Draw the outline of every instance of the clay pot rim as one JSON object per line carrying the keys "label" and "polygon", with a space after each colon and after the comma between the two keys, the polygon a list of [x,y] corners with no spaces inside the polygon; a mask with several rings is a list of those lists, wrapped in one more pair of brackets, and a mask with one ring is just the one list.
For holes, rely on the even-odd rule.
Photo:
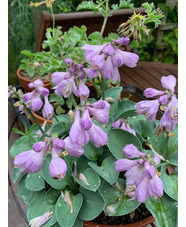
{"label": "clay pot rim", "polygon": [[[17,76],[22,80],[26,82],[34,82],[34,80],[27,79],[22,77],[20,73],[20,71],[23,69],[18,68],[17,71]],[[45,85],[51,82],[49,81],[51,80],[44,80],[46,81],[42,81]]]}
{"label": "clay pot rim", "polygon": [[145,227],[149,224],[153,223],[155,220],[153,216],[152,215],[140,221],[129,224],[123,225],[108,225],[96,223],[94,223],[90,221],[84,221],[84,225],[82,226],[87,227]]}
{"label": "clay pot rim", "polygon": [[[43,121],[42,125],[44,122],[45,121],[47,121],[48,124],[52,124],[52,120],[45,119],[45,118],[39,115],[32,111],[33,115],[35,116],[39,123],[42,121]],[[33,123],[34,122],[32,118],[30,119],[32,122]]]}

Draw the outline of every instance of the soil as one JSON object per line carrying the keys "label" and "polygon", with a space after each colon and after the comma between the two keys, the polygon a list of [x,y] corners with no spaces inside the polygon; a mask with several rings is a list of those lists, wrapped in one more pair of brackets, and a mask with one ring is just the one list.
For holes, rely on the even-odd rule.
{"label": "soil", "polygon": [[37,72],[36,75],[32,77],[30,77],[26,71],[22,70],[21,69],[20,74],[21,76],[26,79],[31,80],[41,79],[43,81],[50,80],[51,74],[50,72],[46,74],[41,77]]}
{"label": "soil", "polygon": [[140,221],[151,216],[151,214],[147,209],[144,204],[141,204],[137,209],[130,213],[126,215],[120,216],[106,216],[103,211],[98,217],[91,221],[92,222],[100,224],[111,225],[120,225],[129,224]]}

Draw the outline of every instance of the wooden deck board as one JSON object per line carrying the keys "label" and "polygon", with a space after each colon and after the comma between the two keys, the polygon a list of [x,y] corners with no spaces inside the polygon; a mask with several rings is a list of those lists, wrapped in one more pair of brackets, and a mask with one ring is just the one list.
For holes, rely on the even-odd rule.
{"label": "wooden deck board", "polygon": [[144,91],[146,88],[151,87],[160,90],[164,90],[164,89],[161,84],[161,77],[164,76],[173,75],[175,76],[177,80],[177,84],[175,88],[175,92],[177,96],[178,94],[178,65],[174,65],[161,63],[151,62],[139,62],[135,68],[128,68],[127,66],[123,66],[119,69],[121,78],[121,84],[122,86],[126,85],[130,85],[137,86]]}

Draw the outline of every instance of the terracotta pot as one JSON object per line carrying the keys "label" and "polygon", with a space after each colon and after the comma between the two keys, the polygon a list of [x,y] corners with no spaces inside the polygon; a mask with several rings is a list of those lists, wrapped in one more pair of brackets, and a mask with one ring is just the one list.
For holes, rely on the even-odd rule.
{"label": "terracotta pot", "polygon": [[[26,91],[24,92],[29,92],[33,90],[34,89],[29,88],[28,85],[30,82],[34,82],[34,80],[31,80],[23,78],[20,74],[21,69],[19,68],[17,71],[17,75],[20,86]],[[44,87],[48,88],[49,89],[51,87],[50,80],[45,80],[47,81],[43,81],[44,85]]]}
{"label": "terracotta pot", "polygon": [[145,227],[149,224],[152,224],[155,220],[153,216],[151,216],[141,221],[130,224],[122,225],[107,225],[95,223],[87,221],[84,221],[84,223],[83,227]]}
{"label": "terracotta pot", "polygon": [[[52,120],[49,120],[44,118],[32,111],[33,115],[35,116],[38,121],[40,125],[43,125],[44,121],[47,121],[48,124],[52,124]],[[32,123],[35,123],[33,119],[32,118],[30,119]]]}

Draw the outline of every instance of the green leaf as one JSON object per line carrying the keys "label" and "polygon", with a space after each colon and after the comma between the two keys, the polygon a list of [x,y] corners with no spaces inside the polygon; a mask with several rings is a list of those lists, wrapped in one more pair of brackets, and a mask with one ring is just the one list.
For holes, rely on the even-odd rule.
{"label": "green leaf", "polygon": [[178,153],[176,152],[171,155],[167,157],[167,161],[168,160],[170,164],[177,166],[178,166]]}
{"label": "green leaf", "polygon": [[14,167],[12,171],[12,175],[13,181],[15,184],[19,178],[20,177],[22,173],[20,173],[20,168]]}
{"label": "green leaf", "polygon": [[100,214],[103,209],[105,205],[103,198],[98,191],[96,192],[92,192],[85,189],[81,187],[79,189],[80,192],[83,196],[83,203],[79,213],[79,217],[83,220],[87,221],[91,220],[95,218]]}
{"label": "green leaf", "polygon": [[70,192],[69,192],[71,197],[73,209],[73,213],[71,213],[71,209],[70,205],[66,202],[62,196],[59,197],[56,204],[56,214],[57,220],[61,226],[62,227],[71,227],[73,226],[75,222],[80,209],[82,205],[83,199],[81,194],[74,195]]}
{"label": "green leaf", "polygon": [[77,217],[75,222],[73,226],[74,227],[83,227],[83,220],[81,218]]}
{"label": "green leaf", "polygon": [[57,190],[51,187],[46,193],[44,198],[44,202],[47,204],[54,204],[59,196],[61,195],[61,191],[59,190]]}
{"label": "green leaf", "polygon": [[135,105],[134,107],[135,103],[131,101],[126,101],[126,100],[124,101],[119,101],[118,104],[118,112],[114,117],[114,121],[116,121],[121,118],[124,117],[132,116],[136,116],[137,115]]}
{"label": "green leaf", "polygon": [[127,131],[120,129],[113,129],[108,132],[108,139],[109,141],[107,145],[109,149],[116,159],[120,159],[125,157],[124,156],[122,153],[123,148],[128,144],[132,144],[136,146],[139,150],[140,151],[142,151],[142,146],[140,140],[135,136]]}
{"label": "green leaf", "polygon": [[95,147],[92,141],[90,141],[83,147],[85,152],[84,155],[90,160],[96,160],[102,155],[103,151],[103,147]]}
{"label": "green leaf", "polygon": [[81,10],[86,10],[84,9],[88,10],[92,10],[96,9],[96,3],[95,5],[93,1],[83,1],[83,2],[79,4],[76,10],[78,11]]}
{"label": "green leaf", "polygon": [[[114,216],[119,216],[127,214],[131,212],[137,208],[140,204],[136,201],[128,201],[130,197],[124,196],[124,193],[116,189],[107,183],[105,183],[100,191],[106,203],[104,211],[107,214],[105,215]],[[118,181],[119,184],[123,190],[124,190],[126,186],[124,180],[119,178]]]}
{"label": "green leaf", "polygon": [[[101,182],[100,178],[96,172],[92,169],[91,168],[87,168],[85,171],[81,172],[85,176],[87,181],[89,185],[89,186],[83,181],[77,177],[73,176],[76,182],[86,189],[92,191],[96,192],[99,187]],[[78,175],[80,173],[79,171]]]}
{"label": "green leaf", "polygon": [[174,153],[174,152],[178,152],[178,126],[177,124],[173,132],[174,134],[175,132],[175,135],[169,138],[168,146],[167,155],[170,155]]}
{"label": "green leaf", "polygon": [[45,155],[45,159],[44,162],[42,166],[42,173],[45,180],[49,185],[55,189],[60,190],[62,190],[67,184],[67,176],[66,176],[62,179],[55,179],[50,176],[49,171],[49,166],[51,159],[51,155],[47,155],[46,157]]}
{"label": "green leaf", "polygon": [[110,107],[109,115],[112,116],[116,114],[117,112],[118,114],[118,101],[120,94],[122,90],[122,87],[115,87],[111,88],[105,91],[105,97],[111,97],[115,100],[114,101],[113,103],[110,103],[111,109]]}
{"label": "green leaf", "polygon": [[108,157],[104,159],[101,165],[102,166],[99,166],[94,163],[90,162],[88,163],[91,168],[95,171],[104,179],[109,183],[112,184],[116,182],[118,178],[119,174],[119,173],[114,170],[115,168],[115,164],[114,164],[116,160],[116,159],[112,157]]}
{"label": "green leaf", "polygon": [[9,154],[10,152],[10,156],[14,158],[19,154],[25,151],[27,151],[31,149],[32,149],[33,144],[30,141],[28,136],[26,135],[27,136],[22,136],[15,141],[10,149]]}
{"label": "green leaf", "polygon": [[168,165],[163,165],[161,168],[161,179],[163,183],[163,187],[165,192],[172,198],[175,200],[178,200],[178,174],[177,172],[175,173],[171,173],[173,174],[169,175],[166,173],[166,169]]}
{"label": "green leaf", "polygon": [[35,75],[35,70],[33,66],[27,66],[26,70],[31,78],[32,77]]}
{"label": "green leaf", "polygon": [[34,198],[31,202],[28,209],[27,213],[27,217],[29,221],[34,218],[40,216],[49,211],[54,213],[47,223],[41,226],[43,227],[47,227],[51,226],[57,222],[56,216],[55,213],[55,205],[46,204],[44,201],[45,195],[47,193],[43,192],[36,196]]}
{"label": "green leaf", "polygon": [[103,40],[103,38],[100,33],[101,32],[96,31],[92,33],[88,36],[88,39],[95,40]]}
{"label": "green leaf", "polygon": [[52,129],[52,133],[58,133],[59,136],[66,134],[70,129],[72,125],[71,119],[70,118],[68,114],[66,115],[62,114],[62,115],[57,116],[57,118],[59,121],[59,123],[56,123],[56,119],[54,118],[53,117],[53,122],[55,122],[55,124]]}
{"label": "green leaf", "polygon": [[32,53],[28,50],[22,50],[21,53],[22,54],[27,56],[31,58],[32,59],[35,55],[36,54]]}
{"label": "green leaf", "polygon": [[145,116],[143,115],[136,115],[138,116],[128,117],[128,122],[132,129],[133,129],[137,132],[141,134],[143,138],[149,137],[152,133],[155,126],[155,123],[153,122],[149,122],[147,121]]}
{"label": "green leaf", "polygon": [[18,187],[18,194],[21,199],[27,204],[29,204],[33,198],[37,195],[38,195],[38,192],[32,191],[27,189],[25,185],[26,177],[26,175],[24,175],[19,182]]}
{"label": "green leaf", "polygon": [[73,105],[74,107],[78,104],[76,102],[73,94],[71,94],[66,101],[66,105],[67,105],[69,109],[72,109]]}
{"label": "green leaf", "polygon": [[87,30],[85,26],[83,26],[85,25],[81,26],[81,28],[79,28],[75,26],[72,28],[70,28],[68,32],[69,36],[69,41],[73,43],[74,45],[78,44],[76,43],[82,40],[85,40],[86,38],[86,30]]}
{"label": "green leaf", "polygon": [[177,226],[177,202],[165,194],[159,200],[151,199],[153,198],[149,197],[145,204],[147,208],[151,213],[153,215],[158,226],[159,227],[173,227]]}
{"label": "green leaf", "polygon": [[49,100],[51,104],[51,102],[56,102],[60,104],[61,105],[65,104],[64,103],[64,100],[62,96],[60,97],[59,97],[55,94],[50,94]]}
{"label": "green leaf", "polygon": [[33,174],[29,173],[27,175],[25,185],[28,190],[35,191],[39,191],[45,188],[45,182],[42,176],[41,170],[38,172]]}

